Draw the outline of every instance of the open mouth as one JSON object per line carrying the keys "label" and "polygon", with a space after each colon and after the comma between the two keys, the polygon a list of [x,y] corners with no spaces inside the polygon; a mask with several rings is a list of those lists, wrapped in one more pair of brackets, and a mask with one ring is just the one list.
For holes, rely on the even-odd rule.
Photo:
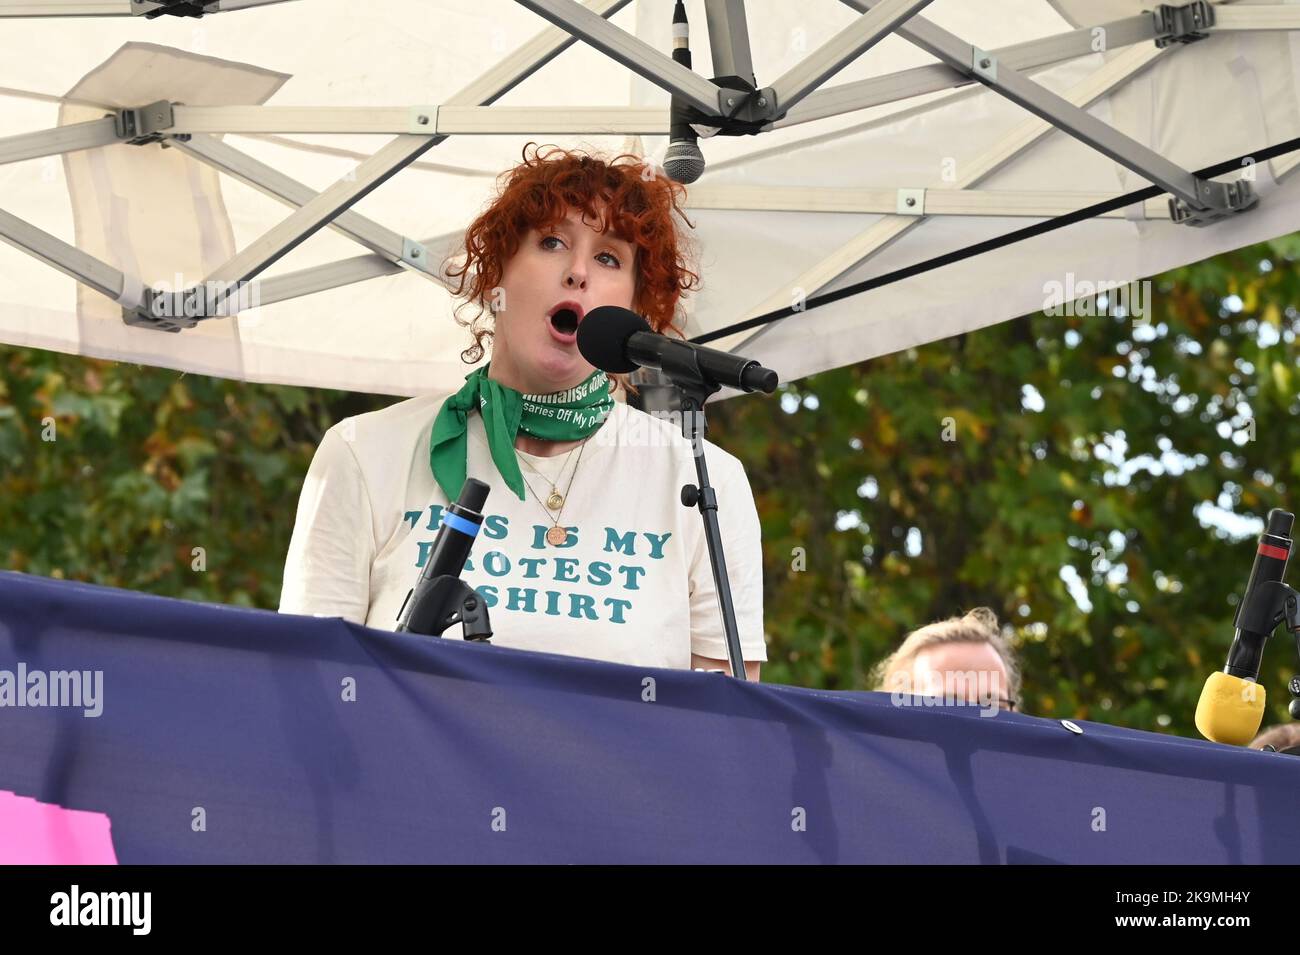
{"label": "open mouth", "polygon": [[578,316],[574,310],[567,308],[562,308],[549,318],[554,329],[562,335],[575,335],[579,323]]}

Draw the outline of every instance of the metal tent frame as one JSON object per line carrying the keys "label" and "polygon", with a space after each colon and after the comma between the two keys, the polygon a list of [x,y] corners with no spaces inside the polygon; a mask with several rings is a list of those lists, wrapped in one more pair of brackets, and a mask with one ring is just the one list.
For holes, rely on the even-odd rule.
{"label": "metal tent frame", "polygon": [[[446,285],[430,254],[454,238],[453,234],[412,240],[351,210],[353,205],[429,150],[454,135],[585,134],[666,135],[670,111],[658,108],[492,107],[492,103],[581,39],[670,93],[700,123],[727,135],[751,135],[957,87],[988,88],[1033,115],[967,167],[950,188],[845,189],[693,185],[690,204],[697,208],[874,212],[884,216],[876,225],[798,277],[795,286],[811,296],[932,216],[982,215],[1044,217],[1079,209],[1108,198],[1097,193],[980,191],[978,184],[1056,129],[1069,134],[1168,192],[1169,200],[1145,202],[1140,215],[1202,227],[1255,207],[1251,163],[1230,183],[1199,177],[1087,113],[1087,107],[1178,47],[1222,32],[1300,30],[1300,6],[1237,6],[1200,0],[994,50],[980,50],[918,15],[931,0],[841,0],[861,16],[767,87],[758,87],[751,63],[744,0],[704,0],[716,79],[708,80],[607,21],[631,0],[515,0],[553,24],[443,103],[377,108],[238,106],[193,107],[165,100],[111,113],[100,119],[0,139],[0,164],[113,145],[174,147],[292,207],[292,213],[189,290],[163,292],[0,209],[0,238],[119,303],[126,325],[176,333],[208,318],[229,316],[228,305],[273,263],[327,225],[369,250],[362,255],[258,281],[257,302],[267,304],[406,270]],[[213,137],[223,134],[392,133],[393,139],[324,191],[315,190]],[[251,8],[285,0],[0,0],[0,16],[202,16]],[[829,78],[893,33],[911,42],[941,62],[840,86],[820,88]],[[1079,56],[1122,49],[1085,81],[1061,96],[1034,81],[1030,73]],[[757,315],[787,303],[790,288],[785,283],[752,311]],[[1275,161],[1275,177],[1295,167],[1294,155]],[[769,324],[740,343],[741,349],[770,328]]]}

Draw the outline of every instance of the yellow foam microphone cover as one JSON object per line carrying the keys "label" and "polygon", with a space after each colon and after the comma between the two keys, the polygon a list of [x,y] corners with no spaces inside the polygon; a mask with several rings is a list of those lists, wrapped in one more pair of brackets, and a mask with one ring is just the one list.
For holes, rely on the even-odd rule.
{"label": "yellow foam microphone cover", "polygon": [[1208,740],[1233,745],[1246,745],[1257,735],[1265,707],[1265,688],[1257,683],[1219,671],[1210,675],[1202,691],[1195,714],[1195,726]]}

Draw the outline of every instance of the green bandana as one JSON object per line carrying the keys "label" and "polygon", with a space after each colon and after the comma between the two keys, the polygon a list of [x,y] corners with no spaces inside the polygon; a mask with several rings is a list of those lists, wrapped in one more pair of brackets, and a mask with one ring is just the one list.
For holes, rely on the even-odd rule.
{"label": "green bandana", "polygon": [[597,431],[614,408],[607,375],[599,369],[574,388],[547,395],[525,395],[488,377],[489,362],[466,376],[466,385],[443,403],[436,417],[431,435],[430,462],[434,477],[449,502],[456,501],[467,478],[468,413],[478,409],[483,421],[492,458],[506,483],[522,501],[525,497],[525,485],[514,447],[518,432],[546,441],[578,441]]}

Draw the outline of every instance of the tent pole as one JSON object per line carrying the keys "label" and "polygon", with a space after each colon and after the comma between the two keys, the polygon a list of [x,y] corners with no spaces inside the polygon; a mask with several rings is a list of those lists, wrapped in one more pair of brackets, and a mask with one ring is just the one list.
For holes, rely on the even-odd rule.
{"label": "tent pole", "polygon": [[[654,48],[639,38],[616,26],[574,0],[515,0],[522,6],[552,22],[675,96],[679,97],[707,115],[716,116],[722,113],[720,96],[724,93],[718,86]],[[901,0],[885,0],[894,4]]]}
{"label": "tent pole", "polygon": [[[949,62],[952,67],[925,67],[864,82],[877,85],[877,97],[890,84],[897,99],[918,93],[901,91],[908,81],[934,83],[941,75],[946,86],[970,83],[972,67],[984,84],[1161,185],[1183,198],[1195,211],[1207,209],[1203,189],[1225,184],[1198,182],[1192,175],[1102,123],[1097,123],[1081,110],[1017,73],[1049,55],[1077,55],[1084,40],[1099,28],[1086,28],[989,53],[990,68],[980,68],[976,49],[918,17],[911,28],[900,24],[929,0],[843,0],[866,15],[819,50],[819,55],[835,44],[856,51],[828,69],[823,56],[811,56],[780,80],[789,96],[807,95],[804,117],[810,107],[825,108],[833,95],[838,106],[848,106],[842,89],[810,92],[814,86],[890,31],[882,23],[896,17],[897,32],[924,47]],[[209,276],[208,281],[233,287],[257,274],[324,225],[329,223],[378,253],[334,264],[344,273],[390,274],[398,268],[388,269],[371,260],[383,257],[389,265],[401,261],[432,277],[427,252],[416,243],[345,209],[447,136],[434,123],[433,136],[403,135],[363,163],[364,175],[349,176],[324,193],[313,195],[308,188],[287,178],[269,187],[266,174],[280,175],[232,149],[225,156],[233,174],[259,189],[302,206],[288,219]],[[593,45],[674,93],[690,99],[692,91],[716,115],[720,114],[711,97],[725,95],[717,87],[601,18],[610,17],[629,0],[607,0],[584,7],[572,0],[518,0],[524,6],[579,34]],[[0,163],[103,145],[120,138],[106,135],[111,116],[99,121],[0,140]],[[490,103],[577,39],[569,35],[556,44],[552,31],[547,31],[451,101],[479,98]],[[1292,29],[1295,11],[1266,11],[1273,19],[1265,19],[1254,10],[1238,10],[1241,16],[1225,20],[1222,29]],[[1106,41],[1140,42],[1155,32],[1151,16],[1118,19],[1100,28],[1110,33]],[[0,0],[0,16],[16,16],[20,8],[73,10],[102,9],[117,5],[103,1],[78,4],[56,0],[43,4]],[[718,22],[744,22],[743,0],[706,0]],[[749,63],[748,40],[732,31],[724,40],[732,65]],[[237,0],[206,7],[229,10],[283,0]],[[1150,159],[1169,182],[1156,178],[1143,163]],[[823,75],[811,83],[800,70],[820,70]],[[320,274],[318,280],[342,284],[335,275]],[[874,28],[866,25],[873,9],[878,13]],[[779,108],[779,97],[774,97],[767,110]],[[915,225],[916,217],[904,214],[900,218]],[[503,75],[522,66],[517,74],[504,79]],[[875,103],[861,102],[851,105],[856,109]],[[890,237],[866,255],[893,241]],[[793,121],[802,119],[796,106]],[[691,78],[675,75],[679,69]],[[996,80],[1000,68],[1003,82]]]}
{"label": "tent pole", "polygon": [[[396,273],[399,269],[378,256],[359,256],[265,280],[261,285],[261,302],[266,304],[372,278]],[[917,222],[910,217],[898,217],[894,219],[895,227],[909,228]],[[864,260],[893,241],[892,237],[873,247],[860,257]],[[1022,49],[1027,45],[1021,45],[1021,56],[1040,55],[1034,50]],[[1127,30],[1134,25],[1128,21],[1117,21],[1124,24]],[[178,107],[178,118],[185,110],[192,108]],[[1035,42],[1059,41],[1057,37]],[[946,72],[956,76],[954,71],[941,67]],[[1095,96],[1103,95],[1106,90],[1098,90]],[[1046,133],[1049,127],[1041,126],[1041,132]],[[1154,57],[1154,51],[1142,62]],[[1077,37],[1070,42],[1077,43]],[[1127,78],[1127,73],[1119,79]],[[755,336],[763,333],[761,329]],[[1057,49],[1062,49],[1058,42]],[[1144,20],[1148,18],[1131,18]]]}
{"label": "tent pole", "polygon": [[[314,196],[275,229],[214,272],[204,283],[222,289],[215,300],[209,292],[202,301],[221,312],[226,299],[243,284],[308,237],[420,154],[445,140],[445,136],[399,136],[406,142],[393,149],[393,143],[365,162],[367,181],[347,176],[333,189]],[[124,295],[124,288],[133,285],[120,271],[28,223],[0,210],[0,239],[41,260],[124,306],[122,319],[129,325],[167,331],[194,326],[196,319],[224,314],[162,320],[145,306],[157,296],[155,289],[137,288]],[[452,104],[490,104],[577,41],[575,37],[548,28],[451,98]],[[15,161],[122,141],[115,117],[0,139],[0,161]],[[366,277],[394,272],[401,267],[375,254],[275,278],[272,289],[284,298],[310,291],[305,286],[315,281],[315,288],[332,287],[361,279],[339,277],[363,271]],[[605,17],[614,15],[631,0],[592,0],[592,8]],[[19,8],[47,7],[51,4],[21,4],[11,0],[0,0],[0,16],[20,15]],[[422,244],[403,239],[401,258],[429,257]],[[385,238],[385,256],[396,248]],[[112,4],[90,4],[101,10]],[[54,4],[68,10],[74,4]],[[241,274],[239,280],[224,277]]]}
{"label": "tent pole", "polygon": [[[1059,215],[1080,207],[1105,201],[1110,195],[1098,193],[1044,193],[1017,191],[981,192],[977,190],[944,189],[930,191],[923,215],[995,215],[1007,217],[1038,217]],[[403,269],[381,254],[361,255],[260,280],[259,304],[266,305],[366,280],[400,273]],[[829,201],[799,201],[794,204],[748,200],[749,195],[764,192],[763,187],[697,186],[693,187],[687,202],[687,209],[713,208],[757,210],[872,212],[894,215],[894,209],[841,205],[831,209]],[[422,246],[435,251],[428,255],[428,263],[441,262],[440,256],[460,237],[459,231],[422,240]],[[1146,203],[1145,218],[1153,220],[1168,217],[1167,205],[1158,199]],[[837,190],[808,188],[797,192],[813,194],[834,194]],[[896,199],[898,190],[873,190],[889,196],[892,204]],[[447,288],[446,278],[430,272],[430,277]],[[1124,212],[1109,213],[1107,217],[1124,218]]]}
{"label": "tent pole", "polygon": [[[144,12],[144,5],[137,4],[133,6],[131,0],[0,0],[0,18],[29,18],[134,16]],[[150,11],[161,7],[160,3],[151,3],[146,6]]]}
{"label": "tent pole", "polygon": [[0,138],[0,165],[115,144],[120,141],[116,132],[115,121],[111,115],[102,119],[60,126],[50,129]]}
{"label": "tent pole", "polygon": [[[890,246],[907,232],[923,223],[924,217],[892,215],[884,217],[842,248],[806,270],[788,285],[784,285],[751,308],[746,319],[790,306],[795,290],[802,290],[804,299],[817,295],[840,277]],[[975,185],[1027,150],[1054,129],[1049,122],[1035,118],[1024,121],[980,156],[961,164],[962,174],[950,188],[963,189]],[[1157,59],[1170,52],[1153,46],[1129,48],[1068,92],[1068,101],[1083,107],[1112,92]],[[743,352],[784,320],[778,320],[762,326],[728,351]]]}
{"label": "tent pole", "polygon": [[[740,211],[769,211],[917,216],[1048,217],[1062,215],[1079,208],[1101,203],[1119,194],[1061,190],[987,190],[942,188],[916,189],[829,187],[823,186],[777,187],[738,184],[704,185],[694,184],[687,198],[686,208]],[[1170,219],[1167,203],[1152,199],[1144,208],[1144,219]],[[1125,210],[1117,210],[1104,217],[1126,218]]]}
{"label": "tent pole", "polygon": [[[123,294],[127,284],[122,272],[89,254],[5,211],[0,209],[0,240],[38,259],[111,299],[122,302],[131,300]],[[137,295],[133,304],[140,302]]]}
{"label": "tent pole", "polygon": [[[377,254],[365,254],[297,270],[261,280],[259,304],[265,305],[379,277],[396,274],[403,271],[402,267]],[[461,229],[426,238],[420,244],[429,250],[429,261],[440,262],[458,244],[463,235]],[[451,291],[450,279],[441,274],[431,274],[432,278]]]}
{"label": "tent pole", "polygon": [[[774,118],[800,102],[829,78],[857,59],[891,34],[923,8],[932,0],[883,0],[802,60],[772,83],[769,109]],[[763,97],[759,97],[758,106],[764,106]]]}
{"label": "tent pole", "polygon": [[173,121],[168,134],[369,134],[522,135],[583,133],[665,135],[670,127],[664,107],[560,107],[473,106],[426,104],[390,107],[290,107],[255,105],[191,106],[176,104],[173,108]]}
{"label": "tent pole", "polygon": [[[118,17],[137,16],[142,17],[170,15],[166,4],[157,0],[0,0],[0,18],[105,17]],[[286,2],[286,0],[197,0],[203,15],[257,7]]]}
{"label": "tent pole", "polygon": [[278,275],[260,280],[259,295],[259,305],[267,305],[366,280],[400,273],[404,269],[385,257],[375,254],[367,254]]}
{"label": "tent pole", "polygon": [[[309,187],[215,138],[201,135],[185,139],[171,139],[172,147],[277,199],[300,208],[313,199],[317,194]],[[400,263],[432,277],[433,268],[427,263],[428,255],[422,245],[349,209],[330,222],[331,227],[392,262]]]}
{"label": "tent pole", "polygon": [[[254,277],[425,152],[446,140],[446,135],[400,135],[360,164],[353,173],[321,192],[204,279],[204,288],[218,291],[205,293],[204,302],[221,313],[227,299]],[[547,30],[449,99],[450,105],[488,105],[576,41],[560,31]],[[592,10],[579,6],[580,11],[598,20],[615,14],[630,0],[592,0]],[[154,316],[139,312],[122,317],[130,324],[143,323],[146,328]]]}
{"label": "tent pole", "polygon": [[355,171],[314,196],[265,234],[238,252],[204,279],[204,284],[220,288],[214,305],[220,306],[233,291],[252,279],[421,155],[446,137],[403,135],[395,138],[358,166]]}
{"label": "tent pole", "polygon": [[736,76],[753,87],[757,85],[753,66],[744,0],[705,0],[707,34],[711,49],[711,61],[715,76]]}
{"label": "tent pole", "polygon": [[[779,128],[944,90],[968,86],[976,82],[968,73],[942,64],[932,64],[839,85],[813,93],[768,128]],[[1065,33],[995,49],[990,53],[1007,67],[1023,71],[1036,70],[1098,52],[1098,35],[1104,38],[1103,50],[1112,50],[1152,40],[1156,33],[1153,19],[1147,14],[1114,21],[1092,28],[1081,28]],[[1300,12],[1298,8],[1296,25],[1300,28]]]}
{"label": "tent pole", "polygon": [[[970,71],[972,76],[985,86],[1174,195],[1187,211],[1184,218],[1193,223],[1213,220],[1254,207],[1257,200],[1247,183],[1223,183],[1200,179],[1143,144],[1122,133],[1044,87],[1000,63],[991,54],[978,49],[919,16],[896,31],[901,36],[955,68]],[[842,0],[847,6],[860,11],[871,8],[872,0]]]}

